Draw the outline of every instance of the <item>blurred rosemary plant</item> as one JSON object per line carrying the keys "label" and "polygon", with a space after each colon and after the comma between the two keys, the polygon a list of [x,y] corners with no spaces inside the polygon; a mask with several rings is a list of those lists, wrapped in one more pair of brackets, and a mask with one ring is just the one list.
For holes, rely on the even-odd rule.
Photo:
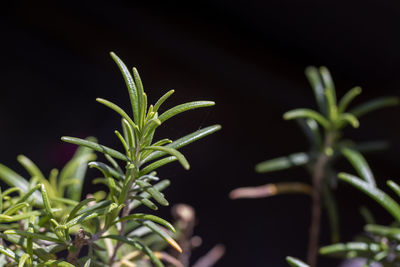
{"label": "blurred rosemary plant", "polygon": [[[383,208],[394,218],[394,222],[390,225],[377,225],[372,215],[364,216],[367,223],[364,228],[365,234],[359,236],[354,242],[340,243],[322,247],[319,254],[345,258],[362,258],[366,260],[364,266],[371,266],[378,263],[385,267],[391,267],[400,266],[400,203],[378,188],[374,182],[366,178],[365,175],[358,177],[351,174],[342,172],[337,176],[342,180],[360,190],[377,202]],[[395,182],[390,179],[387,183],[388,187],[400,198],[400,186]],[[369,166],[366,162],[360,162],[358,168],[363,168],[368,175],[372,176]]]}
{"label": "blurred rosemary plant", "polygon": [[[153,105],[148,106],[142,83],[136,69],[131,73],[125,65],[115,54],[110,53],[123,75],[129,94],[133,116],[131,116],[115,104],[100,97],[96,100],[121,115],[122,131],[114,131],[124,149],[123,153],[98,143],[93,138],[83,139],[71,137],[62,137],[63,141],[75,144],[80,146],[74,157],[58,175],[58,170],[52,170],[48,181],[30,160],[23,156],[17,158],[28,171],[31,177],[29,182],[5,166],[0,165],[0,179],[9,184],[10,188],[1,193],[0,202],[0,227],[1,231],[0,260],[8,266],[114,266],[149,266],[151,261],[155,266],[163,266],[161,252],[153,251],[146,235],[155,234],[180,253],[182,249],[170,234],[176,231],[169,222],[157,216],[145,213],[131,213],[142,204],[153,210],[158,210],[157,204],[164,206],[170,205],[161,191],[170,185],[169,180],[160,180],[156,172],[157,168],[177,160],[185,169],[189,169],[189,163],[178,149],[217,131],[222,127],[218,125],[210,126],[187,135],[174,141],[167,139],[153,141],[156,129],[167,120],[185,111],[215,105],[210,101],[199,101],[182,104],[169,109],[159,114],[159,110],[164,101],[173,94],[173,90],[166,93]],[[93,182],[105,184],[109,192],[96,192],[82,200],[81,195],[83,181],[87,166],[98,169],[103,175]],[[103,153],[108,163],[94,161],[96,156],[93,151]]]}
{"label": "blurred rosemary plant", "polygon": [[[326,208],[330,223],[333,243],[339,241],[339,228],[337,207],[332,191],[336,186],[337,182],[336,172],[333,163],[343,154],[352,164],[363,159],[360,153],[381,148],[384,144],[377,142],[357,144],[343,138],[343,129],[349,125],[355,128],[359,127],[359,118],[367,113],[380,108],[397,104],[399,99],[392,97],[384,97],[367,102],[347,111],[349,105],[355,97],[361,93],[361,87],[355,87],[350,90],[337,102],[335,87],[328,69],[324,67],[308,67],[305,73],[312,87],[318,107],[318,111],[306,108],[297,109],[286,112],[282,117],[286,120],[296,120],[308,139],[310,146],[309,151],[296,153],[287,156],[265,161],[256,165],[255,170],[260,173],[265,173],[282,170],[298,166],[304,166],[310,174],[312,181],[312,185],[296,182],[286,182],[271,184],[255,187],[238,188],[230,193],[231,199],[246,198],[254,198],[267,197],[279,194],[292,193],[304,193],[312,196],[312,210],[307,261],[310,266],[315,267],[317,260],[322,201]],[[363,173],[365,169],[357,169],[358,173]],[[367,178],[372,180],[372,176]]]}

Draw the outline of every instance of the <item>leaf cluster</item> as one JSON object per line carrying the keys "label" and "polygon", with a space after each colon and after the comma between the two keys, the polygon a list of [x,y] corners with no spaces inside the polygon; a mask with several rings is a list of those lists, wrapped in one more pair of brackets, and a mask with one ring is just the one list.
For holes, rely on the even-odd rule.
{"label": "leaf cluster", "polygon": [[[177,161],[186,169],[190,168],[188,161],[179,149],[219,130],[219,125],[209,126],[175,140],[166,139],[154,140],[156,131],[167,120],[185,111],[214,105],[213,101],[198,101],[190,102],[173,107],[161,112],[164,103],[175,91],[166,92],[154,105],[149,105],[138,71],[134,67],[132,73],[115,53],[110,54],[120,70],[128,89],[131,111],[127,112],[114,103],[101,98],[96,100],[121,116],[121,130],[113,131],[123,147],[122,152],[99,143],[93,138],[62,137],[63,141],[80,146],[74,156],[61,171],[53,169],[48,179],[31,160],[22,155],[17,158],[29,174],[30,179],[26,179],[5,166],[0,164],[0,179],[11,187],[0,193],[0,266],[134,266],[141,262],[147,264],[151,262],[156,266],[164,266],[160,258],[161,253],[152,249],[162,242],[168,244],[180,253],[182,249],[173,238],[175,228],[171,223],[155,215],[135,211],[141,204],[152,210],[157,210],[159,205],[168,207],[169,203],[162,192],[171,182],[160,178],[156,171],[162,166]],[[87,167],[98,169],[101,176],[93,180],[93,184],[104,184],[108,192],[98,191],[86,197],[82,196],[82,187]],[[107,162],[96,161],[96,152],[102,154]]]}

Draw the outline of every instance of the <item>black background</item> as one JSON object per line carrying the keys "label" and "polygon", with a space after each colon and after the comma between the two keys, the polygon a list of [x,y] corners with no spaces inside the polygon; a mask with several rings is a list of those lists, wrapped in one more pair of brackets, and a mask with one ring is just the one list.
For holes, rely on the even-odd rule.
{"label": "black background", "polygon": [[[263,175],[255,174],[252,167],[262,160],[306,149],[308,145],[294,123],[282,120],[283,112],[296,107],[315,107],[312,92],[303,74],[307,65],[325,65],[331,70],[339,96],[355,85],[362,85],[363,93],[356,102],[383,95],[399,95],[400,37],[400,5],[395,1],[326,1],[279,1],[233,1],[218,0],[193,2],[146,1],[142,3],[129,1],[25,1],[16,1],[1,9],[0,120],[0,162],[24,174],[15,157],[21,152],[32,159],[47,173],[54,167],[61,167],[73,153],[74,147],[59,141],[62,135],[83,137],[94,134],[105,145],[119,147],[113,131],[119,127],[119,117],[95,101],[95,97],[102,97],[128,108],[128,95],[119,71],[109,56],[109,51],[115,51],[127,64],[138,68],[151,103],[168,90],[175,89],[176,94],[167,101],[170,106],[193,100],[215,100],[216,107],[193,111],[171,120],[159,130],[159,137],[177,138],[192,131],[216,123],[224,126],[221,131],[182,150],[191,164],[191,171],[184,171],[177,163],[161,169],[160,176],[171,179],[172,185],[166,192],[170,203],[184,202],[195,206],[199,218],[196,233],[203,237],[204,245],[194,253],[194,260],[219,242],[226,245],[227,253],[217,266],[287,266],[283,258],[288,255],[305,258],[309,219],[309,199],[305,196],[280,196],[267,199],[230,201],[228,195],[229,191],[239,186],[256,185],[277,181],[309,181],[306,171],[300,169]],[[390,149],[367,157],[382,187],[386,178],[397,179],[400,145],[398,139],[400,128],[398,123],[399,107],[380,111],[363,118],[359,130],[347,130],[348,137],[361,141],[380,139],[388,140],[392,145]],[[363,222],[357,208],[363,203],[372,208],[381,223],[390,222],[390,217],[360,193],[340,183],[338,192],[343,239],[348,240],[361,231]],[[328,225],[323,222],[322,244],[329,244]],[[336,265],[333,260],[321,259],[321,266]],[[169,218],[169,209],[163,208],[159,213]],[[344,163],[339,167],[350,170],[348,164]],[[91,169],[89,177],[97,176]]]}

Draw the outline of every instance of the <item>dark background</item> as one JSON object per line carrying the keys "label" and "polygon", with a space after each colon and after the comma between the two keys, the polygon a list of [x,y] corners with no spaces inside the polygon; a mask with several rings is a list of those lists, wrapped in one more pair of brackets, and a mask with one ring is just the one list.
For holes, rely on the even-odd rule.
{"label": "dark background", "polygon": [[[24,174],[15,157],[21,152],[32,159],[47,173],[54,167],[61,167],[73,153],[74,147],[59,141],[62,135],[83,137],[95,134],[104,145],[119,147],[112,130],[119,128],[119,117],[95,101],[95,97],[103,97],[128,108],[128,96],[121,75],[108,53],[113,50],[130,66],[136,66],[139,70],[151,103],[168,90],[175,89],[176,94],[167,101],[170,106],[193,100],[215,100],[216,107],[193,111],[171,120],[159,130],[159,137],[177,138],[192,131],[219,122],[223,130],[182,150],[193,167],[185,172],[177,163],[161,169],[160,176],[171,179],[172,185],[166,192],[170,203],[184,202],[195,206],[199,218],[196,233],[203,237],[204,245],[194,253],[194,260],[219,242],[226,245],[227,253],[217,266],[285,266],[284,257],[290,255],[305,258],[311,200],[305,196],[279,196],[267,199],[230,201],[228,195],[229,191],[239,186],[258,185],[276,181],[309,181],[307,173],[301,169],[262,175],[253,173],[254,165],[263,160],[307,149],[307,144],[294,123],[282,120],[283,112],[296,107],[315,107],[312,92],[302,72],[307,65],[328,66],[333,74],[339,96],[355,85],[363,86],[363,93],[356,102],[383,95],[399,95],[400,37],[400,5],[395,1],[329,1],[275,2],[265,1],[232,1],[218,0],[195,2],[145,1],[141,3],[129,1],[52,1],[16,1],[1,9],[0,29],[1,35],[0,94],[0,162]],[[367,157],[382,187],[386,179],[398,177],[399,127],[398,121],[399,107],[376,112],[362,119],[360,129],[346,132],[354,140],[386,139],[393,145],[390,149]],[[343,239],[348,240],[361,231],[363,222],[358,212],[361,202],[372,208],[381,223],[390,222],[390,217],[360,193],[340,183],[338,193]],[[322,243],[329,244],[328,226],[324,220]],[[335,261],[323,259],[320,266],[336,265]],[[163,208],[159,213],[169,218],[169,209]],[[344,162],[340,168],[351,170]],[[90,177],[97,175],[91,170]]]}

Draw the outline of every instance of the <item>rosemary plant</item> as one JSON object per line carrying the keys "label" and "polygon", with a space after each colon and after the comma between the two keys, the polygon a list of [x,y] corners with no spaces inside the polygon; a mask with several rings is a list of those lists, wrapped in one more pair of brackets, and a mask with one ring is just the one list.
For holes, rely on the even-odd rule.
{"label": "rosemary plant", "polygon": [[[28,171],[31,177],[29,182],[5,166],[0,165],[0,178],[12,187],[1,193],[0,204],[0,227],[1,231],[0,260],[10,266],[132,266],[149,266],[150,261],[156,266],[163,266],[161,253],[152,249],[148,234],[155,234],[176,250],[182,252],[181,246],[169,235],[176,231],[171,223],[155,215],[134,212],[137,207],[144,205],[153,210],[158,210],[157,204],[164,206],[170,205],[161,191],[171,184],[168,180],[160,180],[155,171],[160,167],[177,160],[186,170],[190,167],[188,162],[178,149],[217,131],[221,128],[218,124],[201,129],[176,140],[164,139],[154,141],[155,132],[160,125],[169,119],[185,111],[214,105],[213,101],[199,101],[182,104],[159,113],[161,106],[175,91],[166,92],[154,105],[148,106],[142,83],[136,68],[131,73],[125,65],[115,54],[111,53],[123,76],[128,89],[132,110],[132,116],[110,101],[98,97],[97,101],[121,115],[122,131],[115,131],[115,135],[121,143],[124,150],[121,152],[100,144],[93,138],[83,139],[72,137],[62,137],[63,141],[75,144],[80,146],[74,157],[58,175],[58,170],[52,170],[48,181],[30,160],[23,156],[17,158]],[[96,192],[81,200],[82,185],[87,166],[98,169],[103,177],[94,180],[95,183],[103,183],[108,189],[107,193]],[[94,161],[96,157],[93,151],[103,153],[108,163]]]}
{"label": "rosemary plant", "polygon": [[[364,266],[370,266],[375,263],[379,263],[385,267],[391,267],[400,266],[400,207],[399,202],[395,200],[377,187],[375,183],[368,179],[366,175],[362,175],[361,178],[347,173],[342,172],[337,176],[342,180],[360,190],[373,199],[394,218],[393,224],[387,226],[376,224],[373,216],[365,216],[367,224],[364,226],[365,235],[360,236],[353,242],[343,243],[339,243],[323,247],[319,250],[322,255],[326,255],[345,258],[363,258],[367,260]],[[390,179],[387,183],[388,187],[393,190],[396,195],[400,198],[400,185]],[[358,167],[368,171],[364,173],[371,176],[372,174],[367,163],[363,162]]]}
{"label": "rosemary plant", "polygon": [[[282,117],[286,120],[296,120],[310,142],[310,151],[295,153],[285,157],[281,157],[259,163],[255,168],[256,172],[263,173],[282,170],[298,166],[304,166],[308,171],[312,179],[312,185],[296,182],[269,184],[257,187],[240,188],[232,191],[230,197],[234,199],[241,198],[256,198],[288,193],[304,193],[312,196],[312,210],[307,261],[310,266],[316,266],[318,249],[322,203],[326,207],[331,227],[332,241],[336,243],[339,239],[338,215],[334,197],[332,191],[336,186],[337,181],[334,163],[339,156],[343,155],[351,162],[360,160],[361,156],[360,152],[378,149],[383,145],[379,143],[356,144],[343,138],[343,130],[346,126],[359,127],[359,118],[367,113],[380,108],[397,104],[399,99],[392,97],[379,98],[360,105],[347,111],[349,105],[355,97],[361,93],[361,87],[355,87],[350,90],[337,102],[335,87],[328,69],[324,67],[317,68],[308,66],[305,73],[312,87],[318,107],[318,111],[306,108],[297,109],[286,112]],[[357,170],[363,173],[363,168]]]}

